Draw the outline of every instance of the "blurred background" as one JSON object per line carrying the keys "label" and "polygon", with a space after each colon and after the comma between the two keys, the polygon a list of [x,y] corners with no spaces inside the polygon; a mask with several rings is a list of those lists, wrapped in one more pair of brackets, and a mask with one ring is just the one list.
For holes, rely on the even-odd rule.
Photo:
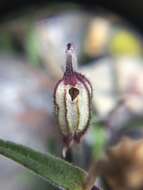
{"label": "blurred background", "polygon": [[[78,59],[78,71],[86,75],[90,80],[93,86],[93,112],[91,120],[90,128],[80,145],[74,148],[69,156],[68,160],[87,170],[93,158],[97,156],[102,150],[102,142],[106,140],[106,148],[120,142],[121,137],[127,136],[133,139],[139,139],[143,137],[143,35],[143,2],[140,0],[134,2],[127,0],[115,2],[114,0],[105,1],[97,0],[96,3],[91,1],[72,1],[67,3],[66,1],[53,1],[13,0],[12,2],[0,0],[0,5],[0,138],[12,141],[29,146],[42,152],[49,152],[61,158],[62,142],[55,119],[53,101],[53,90],[56,83],[62,76],[65,62],[65,47],[68,42],[73,42],[76,48]],[[17,164],[1,156],[0,157],[0,188],[7,190],[55,190],[57,189]],[[136,182],[137,186],[131,184],[125,185],[128,187],[121,189],[135,190],[143,188],[143,184]],[[112,182],[108,182],[104,176],[105,189],[111,189],[118,190]],[[123,183],[130,183],[126,181]],[[143,149],[141,153],[143,155]]]}

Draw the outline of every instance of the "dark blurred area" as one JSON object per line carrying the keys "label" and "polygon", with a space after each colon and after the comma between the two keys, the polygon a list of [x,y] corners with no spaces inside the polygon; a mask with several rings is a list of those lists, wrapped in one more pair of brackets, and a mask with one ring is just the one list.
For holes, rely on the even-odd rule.
{"label": "dark blurred area", "polygon": [[[82,1],[78,0],[74,1],[70,1],[70,3],[74,3],[79,5],[83,7],[82,8],[87,10],[88,11],[94,11],[98,6],[104,8],[102,9],[107,9],[118,14],[123,17],[132,22],[137,28],[143,32],[143,25],[142,21],[143,17],[143,4],[142,0],[138,0],[134,1],[127,0],[123,1],[124,0],[119,1],[109,0],[110,1],[101,0],[91,1],[93,0],[85,1],[87,0]],[[14,15],[21,12],[31,8],[33,6],[37,8],[39,7],[43,7],[46,5],[56,4],[63,5],[61,4],[66,3],[68,2],[63,0],[58,1],[54,0],[55,1],[51,1],[41,0],[43,1],[35,0],[26,0],[24,1],[14,0],[11,2],[10,2],[7,0],[1,0],[0,3],[0,12],[1,20],[5,19],[5,17],[9,16]]]}
{"label": "dark blurred area", "polygon": [[[54,87],[57,81],[62,77],[65,66],[65,47],[68,42],[73,42],[76,48],[78,59],[78,71],[86,75],[92,83],[93,89],[93,112],[90,125],[88,132],[83,139],[80,145],[75,146],[67,156],[67,160],[87,170],[92,160],[98,156],[99,152],[103,152],[102,141],[106,141],[105,150],[117,144],[117,150],[111,149],[111,154],[107,153],[108,159],[103,185],[100,179],[97,183],[100,187],[105,184],[104,190],[108,190],[108,185],[110,190],[142,190],[142,182],[143,164],[141,164],[143,159],[143,146],[141,142],[135,159],[131,159],[136,149],[138,150],[135,140],[142,139],[143,135],[143,21],[143,3],[141,0],[131,1],[127,0],[121,1],[116,1],[112,0],[106,1],[99,0],[95,1],[73,1],[69,2],[63,1],[14,0],[11,2],[2,0],[0,3],[0,138],[16,142],[33,148],[43,152],[49,152],[57,156],[61,157],[62,147],[62,140],[54,114],[53,95]],[[0,185],[1,189],[10,190],[58,190],[17,164],[0,156]],[[119,165],[120,175],[115,177],[111,167],[110,160]],[[126,158],[131,161],[128,169],[122,170],[125,164]],[[120,144],[122,137],[127,137],[131,140],[126,139]],[[130,176],[130,170],[134,173],[134,177]],[[141,162],[138,166],[138,158]],[[132,178],[137,179],[130,182]],[[122,153],[121,148],[125,147]],[[135,168],[141,168],[139,171]]]}

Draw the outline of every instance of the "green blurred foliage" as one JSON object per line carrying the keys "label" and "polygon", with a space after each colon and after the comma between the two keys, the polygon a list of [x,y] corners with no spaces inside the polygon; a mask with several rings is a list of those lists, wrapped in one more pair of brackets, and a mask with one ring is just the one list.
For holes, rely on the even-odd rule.
{"label": "green blurred foliage", "polygon": [[15,51],[13,48],[13,44],[11,36],[12,35],[8,32],[1,32],[0,35],[0,52],[2,53],[6,52],[7,53],[14,53]]}
{"label": "green blurred foliage", "polygon": [[120,55],[124,56],[122,55],[134,56],[141,55],[142,52],[140,51],[142,50],[140,41],[139,40],[134,34],[128,31],[120,30],[122,31],[117,32],[113,38],[111,42],[110,48],[112,53],[114,54],[112,55]]}

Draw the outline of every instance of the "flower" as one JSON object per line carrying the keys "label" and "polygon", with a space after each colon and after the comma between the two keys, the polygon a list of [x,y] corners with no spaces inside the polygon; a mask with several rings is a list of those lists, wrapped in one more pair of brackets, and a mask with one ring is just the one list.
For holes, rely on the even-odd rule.
{"label": "flower", "polygon": [[74,49],[71,43],[69,43],[68,45],[67,43],[66,56],[66,66],[64,74],[62,79],[58,81],[55,88],[54,95],[54,101],[56,113],[58,120],[60,130],[63,136],[63,140],[67,147],[68,147],[74,142],[79,143],[81,138],[85,133],[86,132],[89,125],[91,110],[92,88],[90,81],[83,75],[73,70],[73,63],[75,64],[76,57],[74,53]]}

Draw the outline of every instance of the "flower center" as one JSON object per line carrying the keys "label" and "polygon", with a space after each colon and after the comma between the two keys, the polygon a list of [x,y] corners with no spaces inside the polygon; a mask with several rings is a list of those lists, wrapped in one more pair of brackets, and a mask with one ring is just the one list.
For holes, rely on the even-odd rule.
{"label": "flower center", "polygon": [[72,102],[78,95],[79,93],[79,90],[76,88],[73,87],[69,89],[69,93],[71,97]]}

